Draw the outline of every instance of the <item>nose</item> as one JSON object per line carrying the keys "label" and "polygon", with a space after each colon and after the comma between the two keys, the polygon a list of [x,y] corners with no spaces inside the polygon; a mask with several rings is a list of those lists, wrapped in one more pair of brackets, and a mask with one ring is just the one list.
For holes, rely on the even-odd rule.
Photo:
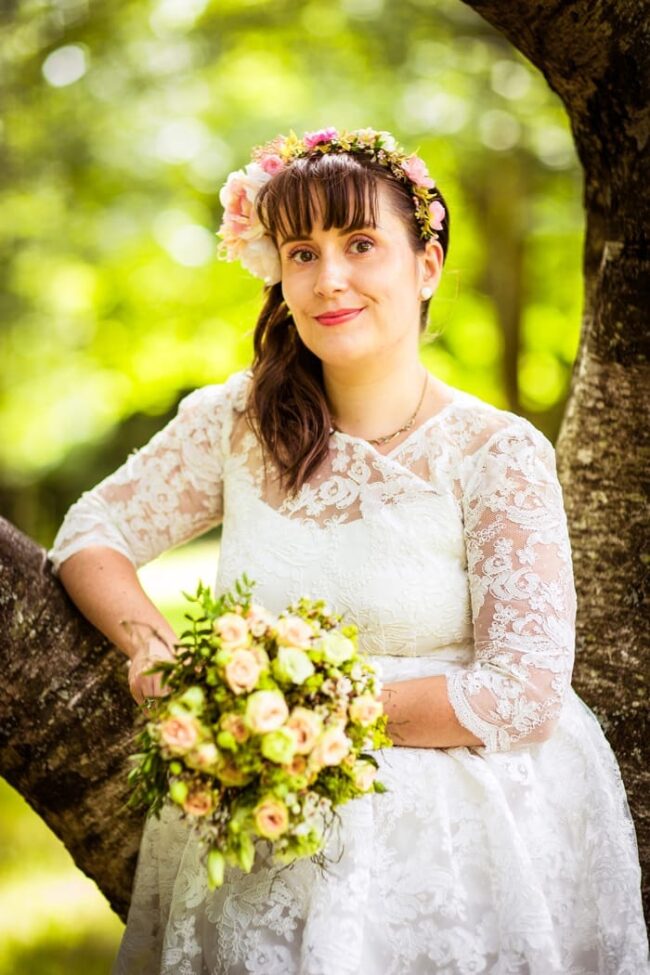
{"label": "nose", "polygon": [[314,283],[314,292],[318,295],[324,297],[346,290],[347,286],[347,271],[344,257],[338,254],[323,251],[319,258],[317,272]]}

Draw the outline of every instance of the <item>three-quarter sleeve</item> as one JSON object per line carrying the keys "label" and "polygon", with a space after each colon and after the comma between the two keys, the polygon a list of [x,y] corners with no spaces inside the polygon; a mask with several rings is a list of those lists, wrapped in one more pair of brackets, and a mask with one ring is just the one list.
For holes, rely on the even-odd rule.
{"label": "three-quarter sleeve", "polygon": [[573,672],[576,600],[568,529],[552,444],[524,418],[514,417],[490,436],[468,461],[464,477],[462,503],[475,653],[472,664],[448,676],[449,699],[460,723],[483,741],[487,751],[501,751],[545,740],[554,731]]}
{"label": "three-quarter sleeve", "polygon": [[48,554],[56,574],[63,560],[89,545],[103,545],[122,553],[138,568],[164,551],[196,536],[221,522],[223,514],[223,470],[226,427],[230,406],[229,383],[201,387],[181,399],[175,417],[145,445],[131,454],[122,466],[82,496],[69,509]]}

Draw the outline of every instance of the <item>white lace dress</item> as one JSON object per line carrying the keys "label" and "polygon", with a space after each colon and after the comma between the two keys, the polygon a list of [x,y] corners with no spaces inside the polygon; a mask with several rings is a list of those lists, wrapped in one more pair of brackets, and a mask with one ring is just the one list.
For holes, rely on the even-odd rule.
{"label": "white lace dress", "polygon": [[565,512],[551,444],[528,421],[455,389],[452,401],[385,455],[360,438],[335,432],[325,465],[293,499],[282,495],[242,414],[250,373],[242,370],[223,383],[200,388],[182,400],[176,417],[120,468],[71,507],[50,553],[54,566],[89,543],[111,546],[140,566],[169,548],[223,522],[216,590],[226,590],[243,571],[257,581],[256,598],[276,612],[302,594],[325,598],[360,626],[361,646],[379,664],[386,682],[443,674],[457,720],[485,743],[482,747],[394,748],[376,752],[387,792],[356,800],[341,808],[341,827],[327,851],[333,862],[324,876],[309,859],[280,870],[260,857],[250,876],[229,867],[224,888],[209,893],[195,835],[173,810],[145,827],[127,926],[114,975],[644,975],[650,971],[635,833],[617,763],[595,716],[570,687],[574,648],[575,594]]}

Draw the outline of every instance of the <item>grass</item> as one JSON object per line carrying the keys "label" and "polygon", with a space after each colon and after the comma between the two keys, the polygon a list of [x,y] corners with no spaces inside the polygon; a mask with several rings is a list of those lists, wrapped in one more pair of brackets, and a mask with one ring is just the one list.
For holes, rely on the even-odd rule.
{"label": "grass", "polygon": [[[122,923],[112,911],[96,885],[77,868],[65,847],[17,792],[0,778],[0,975],[109,975],[123,929]],[[179,594],[181,590],[194,592],[199,578],[213,586],[217,568],[218,546],[216,541],[200,541],[167,553],[140,570],[140,579],[147,592],[179,633],[183,627],[183,615],[188,605]]]}

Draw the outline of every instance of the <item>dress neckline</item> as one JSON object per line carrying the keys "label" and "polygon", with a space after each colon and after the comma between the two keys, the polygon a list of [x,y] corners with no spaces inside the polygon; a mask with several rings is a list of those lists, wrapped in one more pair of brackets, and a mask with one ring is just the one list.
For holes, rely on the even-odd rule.
{"label": "dress neckline", "polygon": [[446,403],[435,413],[428,417],[412,430],[404,440],[388,452],[383,452],[364,438],[337,430],[333,430],[331,436],[341,440],[364,444],[368,449],[382,457],[391,458],[395,456],[418,435],[441,418],[449,409],[457,404],[462,393],[454,387],[446,386],[451,395],[451,399]]}

